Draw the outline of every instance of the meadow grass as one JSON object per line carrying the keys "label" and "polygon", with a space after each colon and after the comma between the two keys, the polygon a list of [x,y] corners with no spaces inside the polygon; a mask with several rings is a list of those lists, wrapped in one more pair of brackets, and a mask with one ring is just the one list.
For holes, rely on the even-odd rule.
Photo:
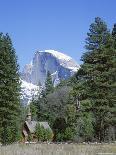
{"label": "meadow grass", "polygon": [[41,143],[43,144],[14,144],[6,146],[0,146],[0,155],[116,155],[116,144],[45,144]]}

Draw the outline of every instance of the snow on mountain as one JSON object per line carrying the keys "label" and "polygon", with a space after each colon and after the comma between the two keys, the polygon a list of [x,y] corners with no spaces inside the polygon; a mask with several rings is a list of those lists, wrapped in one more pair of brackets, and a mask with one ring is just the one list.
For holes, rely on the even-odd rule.
{"label": "snow on mountain", "polygon": [[57,59],[58,59],[59,62],[61,66],[68,68],[71,70],[78,71],[76,70],[80,67],[79,66],[70,56],[67,56],[67,55],[57,51],[53,50],[47,50],[43,51],[38,51],[41,52],[46,53],[44,52],[51,54],[52,55]]}
{"label": "snow on mountain", "polygon": [[[79,69],[79,65],[70,57],[60,52],[53,50],[46,50],[44,51],[37,51],[34,56],[33,60],[31,64],[27,64],[24,68],[24,69],[21,75],[21,78],[26,81],[35,85],[44,85],[46,78],[46,77],[48,70],[51,74],[55,74],[57,71],[57,76],[52,76],[55,77],[56,77],[60,80],[58,81],[68,79],[70,77]],[[55,81],[57,80],[53,78],[53,81]]]}
{"label": "snow on mountain", "polygon": [[55,86],[59,84],[61,80],[65,80],[71,77],[79,69],[79,65],[70,57],[60,52],[53,50],[46,50],[44,51],[39,51],[35,52],[34,57],[30,64],[25,65],[25,66],[22,73],[21,72],[22,86],[22,92],[23,96],[27,101],[27,98],[31,99],[34,94],[35,96],[36,90],[41,88],[36,86],[38,85],[41,86],[44,86],[48,70],[51,74],[53,83],[54,83],[54,87]]}
{"label": "snow on mountain", "polygon": [[68,61],[73,58],[70,57],[68,56],[67,55],[57,51],[53,50],[47,50],[43,51],[39,51],[42,52],[50,53],[58,59],[65,60],[63,61]]}
{"label": "snow on mountain", "polygon": [[28,101],[31,101],[33,97],[34,97],[39,93],[40,89],[40,87],[32,84],[33,83],[29,83],[23,80],[21,80],[21,100],[23,105],[27,105],[26,104],[30,102]]}

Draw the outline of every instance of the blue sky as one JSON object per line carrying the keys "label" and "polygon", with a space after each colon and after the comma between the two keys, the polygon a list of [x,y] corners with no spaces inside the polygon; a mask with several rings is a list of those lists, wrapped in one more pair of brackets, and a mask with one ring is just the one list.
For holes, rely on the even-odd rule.
{"label": "blue sky", "polygon": [[8,32],[12,39],[18,58],[21,70],[25,64],[30,62],[33,57],[35,51],[37,50],[52,49],[57,50],[66,54],[72,57],[80,64],[80,58],[82,54],[85,50],[84,48],[86,35],[89,29],[89,25],[93,22],[95,17],[99,16],[105,20],[110,30],[115,22],[116,24],[116,0],[0,0],[0,31],[6,33]]}

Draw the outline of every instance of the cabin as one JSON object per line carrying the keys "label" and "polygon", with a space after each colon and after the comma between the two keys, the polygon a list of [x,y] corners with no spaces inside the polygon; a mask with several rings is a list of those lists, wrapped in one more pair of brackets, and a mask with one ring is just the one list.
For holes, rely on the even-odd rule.
{"label": "cabin", "polygon": [[37,124],[40,124],[38,125],[45,127],[43,128],[51,130],[52,133],[52,130],[49,125],[48,122],[41,122],[33,121],[31,118],[31,114],[30,109],[29,109],[26,119],[26,120],[23,125],[22,135],[23,139],[22,141],[24,142],[28,142],[31,135],[31,141],[33,142],[37,142],[37,138],[35,134],[35,132]]}

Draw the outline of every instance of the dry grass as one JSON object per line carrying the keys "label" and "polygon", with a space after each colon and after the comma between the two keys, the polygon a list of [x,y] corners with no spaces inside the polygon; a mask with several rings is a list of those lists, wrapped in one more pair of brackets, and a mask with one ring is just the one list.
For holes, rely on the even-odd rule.
{"label": "dry grass", "polygon": [[15,145],[4,146],[0,146],[0,155],[97,155],[99,153],[106,153],[102,155],[116,155],[116,144],[13,144]]}

